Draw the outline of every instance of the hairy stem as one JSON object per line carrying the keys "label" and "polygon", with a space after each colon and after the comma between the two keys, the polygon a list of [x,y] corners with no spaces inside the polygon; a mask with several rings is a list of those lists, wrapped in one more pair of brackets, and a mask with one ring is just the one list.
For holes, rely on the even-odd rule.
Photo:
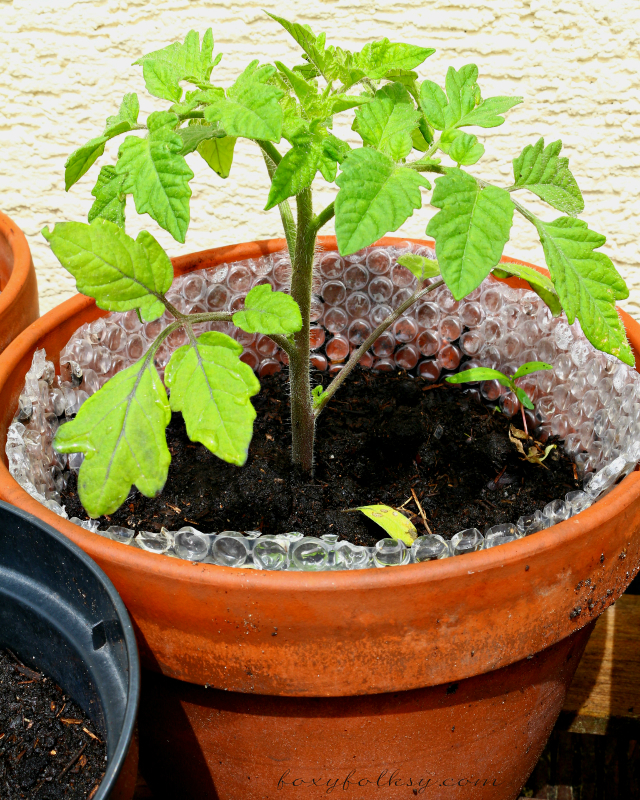
{"label": "hairy stem", "polygon": [[315,426],[310,381],[310,353],[309,348],[311,300],[314,253],[316,230],[313,224],[312,195],[309,188],[296,195],[297,211],[297,234],[294,254],[292,260],[291,295],[298,304],[302,319],[302,327],[294,336],[294,348],[289,355],[290,365],[291,413],[292,433],[292,461],[306,472],[312,472]]}
{"label": "hairy stem", "polygon": [[316,237],[319,230],[335,216],[335,202],[331,202],[328,206],[323,209],[320,213],[313,218],[312,224]]}
{"label": "hairy stem", "polygon": [[367,338],[360,347],[352,353],[348,361],[321,395],[313,415],[317,418],[331,398],[346,379],[362,357],[383,332],[389,328],[412,304],[430,292],[444,285],[444,281],[440,280],[435,283],[418,290],[392,312]]}

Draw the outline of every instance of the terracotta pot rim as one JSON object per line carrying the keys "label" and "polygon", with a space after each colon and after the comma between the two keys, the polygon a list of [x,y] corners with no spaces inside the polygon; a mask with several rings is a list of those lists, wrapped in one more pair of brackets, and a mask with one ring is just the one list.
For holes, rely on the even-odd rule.
{"label": "terracotta pot rim", "polygon": [[11,305],[18,299],[23,287],[28,280],[31,267],[31,255],[28,243],[22,230],[5,214],[0,211],[0,232],[6,239],[13,252],[14,262],[11,274],[5,287],[0,294],[0,318]]}
{"label": "terracotta pot rim", "polygon": [[[621,513],[640,496],[640,472],[631,473],[605,497],[578,515],[548,529],[499,547],[431,562],[380,569],[310,572],[256,570],[187,561],[151,553],[110,540],[81,528],[55,514],[32,498],[10,475],[3,457],[0,463],[0,483],[8,488],[12,501],[54,526],[78,542],[91,542],[91,551],[114,563],[137,566],[178,582],[218,585],[241,583],[247,591],[253,586],[289,592],[304,589],[328,592],[383,587],[398,583],[409,584],[430,581],[449,581],[466,574],[483,573],[533,557],[542,551],[578,540],[588,530],[601,525]],[[27,328],[0,356],[0,389],[27,351],[35,347],[42,336],[70,317],[95,305],[93,298],[78,294],[57,306]],[[285,239],[270,239],[210,249],[172,259],[177,274],[198,269],[200,264],[214,258],[220,263],[249,248],[267,253],[283,249]],[[429,245],[430,240],[386,237],[375,244],[392,245],[407,241]],[[318,237],[324,249],[335,249],[335,237]],[[503,257],[502,261],[524,264],[545,273],[544,269],[519,259]],[[196,578],[194,566],[199,566]],[[101,317],[110,312],[100,311]],[[622,312],[623,318],[632,319]]]}

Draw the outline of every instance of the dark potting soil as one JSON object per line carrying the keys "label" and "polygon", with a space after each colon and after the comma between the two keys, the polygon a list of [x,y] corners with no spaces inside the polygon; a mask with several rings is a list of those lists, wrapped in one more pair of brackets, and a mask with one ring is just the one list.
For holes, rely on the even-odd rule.
{"label": "dark potting soil", "polygon": [[[315,473],[313,479],[300,474],[290,463],[290,434],[288,389],[284,373],[261,380],[262,391],[252,399],[258,413],[248,460],[242,469],[228,464],[187,438],[182,417],[175,413],[166,433],[172,461],[163,494],[150,500],[134,489],[123,506],[102,523],[146,530],[174,529],[191,525],[204,532],[260,530],[264,535],[296,531],[312,537],[333,532],[355,544],[372,545],[387,534],[361,513],[344,513],[346,509],[377,503],[405,509],[413,514],[412,520],[421,536],[427,532],[412,494],[413,489],[424,511],[430,531],[448,538],[463,528],[478,527],[483,533],[489,525],[513,521],[580,487],[571,461],[560,447],[552,451],[542,467],[522,460],[507,435],[512,421],[450,384],[432,385],[399,372],[379,374],[357,369],[324,410],[317,425]],[[69,517],[88,518],[77,498],[76,479],[73,475],[62,501]],[[515,425],[522,424],[520,417],[512,419]]]}
{"label": "dark potting soil", "polygon": [[77,800],[94,797],[104,775],[106,766],[106,746],[97,733],[93,724],[76,704],[51,679],[22,663],[9,651],[0,650],[0,799],[5,800]]}

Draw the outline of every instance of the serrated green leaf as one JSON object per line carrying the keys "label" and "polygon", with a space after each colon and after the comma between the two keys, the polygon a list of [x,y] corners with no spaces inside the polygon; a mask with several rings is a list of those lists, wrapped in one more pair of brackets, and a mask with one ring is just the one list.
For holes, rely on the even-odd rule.
{"label": "serrated green leaf", "polygon": [[404,516],[401,512],[385,505],[371,505],[356,508],[355,510],[361,511],[366,516],[385,530],[391,538],[402,542],[410,548],[418,535],[415,527],[408,518]]}
{"label": "serrated green leaf", "polygon": [[353,127],[360,135],[364,143],[375,147],[381,152],[388,154],[396,161],[404,158],[411,152],[413,145],[411,134],[418,126],[419,115],[407,90],[400,83],[391,83],[384,86],[376,92],[374,99],[356,111]]}
{"label": "serrated green leaf", "polygon": [[420,187],[430,188],[430,183],[417,172],[409,168],[396,166],[391,157],[370,148],[360,148],[350,152],[341,164],[342,171],[336,181],[340,189],[335,201],[336,234],[340,253],[344,256],[351,254],[371,244],[387,233],[398,229],[422,203]]}
{"label": "serrated green leaf", "polygon": [[135,128],[139,111],[138,97],[134,92],[124,96],[117,115],[108,117],[103,135],[91,140],[70,155],[65,164],[65,190],[68,191],[90,168],[104,152],[106,142],[112,138]]}
{"label": "serrated green leaf", "polygon": [[509,378],[501,372],[491,368],[477,367],[464,370],[453,375],[448,376],[444,379],[450,384],[459,384],[473,382],[495,380],[499,381],[504,387],[511,387],[512,384]]}
{"label": "serrated green leaf", "polygon": [[139,101],[136,93],[129,93],[124,95],[117,115],[108,117],[105,126],[104,135],[111,137],[133,129],[137,123],[139,112]]}
{"label": "serrated green leaf", "polygon": [[456,140],[457,139],[464,135],[463,132],[455,128],[449,128],[443,132],[438,142],[438,146],[441,151],[447,154],[449,154],[451,147]]}
{"label": "serrated green leaf", "polygon": [[147,497],[153,497],[161,491],[166,481],[171,458],[166,442],[165,429],[172,418],[166,392],[152,361],[145,359],[118,373],[97,392],[85,401],[75,418],[59,427],[54,440],[54,448],[62,453],[85,452],[85,457],[78,476],[78,489],[80,500],[92,518],[112,513],[124,502],[133,484]]}
{"label": "serrated green leaf", "polygon": [[197,151],[209,166],[213,170],[222,178],[225,179],[229,176],[234,154],[234,150],[237,139],[231,136],[211,139],[203,142],[198,146]]}
{"label": "serrated green leaf", "polygon": [[124,177],[116,174],[115,166],[107,165],[101,168],[96,184],[90,193],[96,198],[88,214],[88,221],[92,222],[95,218],[101,218],[109,221],[124,229],[125,225],[125,212],[126,200],[123,190]]}
{"label": "serrated green leaf", "polygon": [[448,106],[445,112],[446,128],[452,127],[473,110],[481,99],[480,91],[477,83],[478,69],[475,64],[468,64],[457,70],[449,66],[446,77],[445,85],[448,102]]}
{"label": "serrated green leaf", "polygon": [[514,207],[508,192],[492,185],[482,189],[472,176],[458,168],[452,168],[447,175],[437,178],[431,204],[441,210],[429,222],[426,233],[436,240],[436,253],[443,278],[456,300],[460,300],[476,288],[499,262],[505,245],[509,238],[512,223]]}
{"label": "serrated green leaf", "polygon": [[246,462],[256,413],[249,399],[260,390],[260,385],[252,369],[239,358],[243,349],[236,341],[219,332],[208,332],[197,338],[196,346],[186,345],[175,351],[166,368],[165,381],[171,391],[170,400],[171,410],[182,412],[189,438],[202,443],[213,453],[227,462],[241,466]]}
{"label": "serrated green leaf", "polygon": [[505,120],[501,115],[505,113],[515,106],[523,102],[523,97],[509,97],[497,96],[489,98],[480,102],[478,106],[464,115],[457,123],[457,127],[468,126],[477,126],[485,128],[495,127],[503,124]]}
{"label": "serrated green leaf", "polygon": [[544,139],[540,138],[535,145],[527,145],[519,156],[513,160],[514,184],[515,188],[527,188],[556,209],[573,216],[584,210],[584,201],[576,181],[568,167],[568,159],[559,156],[563,143],[559,140],[544,147]]}
{"label": "serrated green leaf", "polygon": [[500,262],[497,268],[493,270],[492,274],[499,278],[505,278],[510,276],[514,276],[522,279],[528,282],[533,291],[537,293],[546,304],[552,312],[553,316],[558,316],[562,311],[562,307],[554,286],[551,280],[534,269],[521,264],[509,262]]}
{"label": "serrated green leaf", "polygon": [[446,75],[446,95],[438,85],[428,80],[424,81],[420,90],[420,105],[427,119],[434,128],[442,131],[465,126],[494,127],[502,124],[505,120],[501,115],[514,106],[522,102],[522,97],[494,97],[482,100],[480,90],[477,84],[478,70],[476,65],[470,63],[457,71],[451,66]]}
{"label": "serrated green leaf", "polygon": [[180,154],[184,156],[193,152],[198,149],[199,145],[206,140],[214,138],[221,138],[224,134],[216,127],[206,124],[198,124],[194,125],[190,125],[185,128],[180,128],[175,132],[182,138],[183,144]]}
{"label": "serrated green leaf", "polygon": [[170,288],[173,278],[173,269],[169,258],[151,234],[142,231],[135,241],[113,222],[98,218],[90,224],[74,222],[58,223],[51,232],[44,228],[43,233],[60,262],[75,278],[78,291],[95,299],[98,307],[112,311],[126,311],[138,307],[145,321],[151,321],[162,315],[165,308],[159,298]]}
{"label": "serrated green leaf", "polygon": [[304,104],[308,101],[317,97],[318,93],[317,85],[313,79],[309,80],[299,73],[289,69],[281,61],[276,61],[275,64],[279,71],[281,72],[301,103]]}
{"label": "serrated green leaf", "polygon": [[512,377],[513,381],[537,371],[553,370],[553,366],[545,362],[534,361],[532,362],[527,362],[521,365],[516,371]]}
{"label": "serrated green leaf", "polygon": [[385,38],[379,41],[366,44],[360,52],[353,55],[356,67],[360,69],[366,77],[375,80],[384,79],[392,70],[412,70],[421,64],[430,56],[435,53],[435,49],[402,43],[394,43]]}
{"label": "serrated green leaf", "polygon": [[586,222],[570,217],[561,217],[552,222],[535,221],[551,276],[570,324],[577,318],[587,339],[597,348],[613,355],[632,366],[635,362],[624,328],[615,306],[615,301],[628,298],[628,289],[608,256],[594,249],[605,244],[605,237],[589,229]]}
{"label": "serrated green leaf", "polygon": [[422,281],[440,274],[440,269],[437,261],[424,257],[412,254],[406,254],[397,259],[397,263],[410,270],[415,277],[420,281]]}
{"label": "serrated green leaf", "polygon": [[233,314],[233,324],[249,333],[276,334],[283,334],[287,335],[299,331],[303,325],[300,310],[295,300],[288,294],[281,292],[273,292],[271,286],[267,284],[255,286],[246,296],[244,308]]}
{"label": "serrated green leaf", "polygon": [[227,98],[217,99],[205,110],[205,117],[209,122],[218,124],[230,136],[279,142],[282,134],[283,118],[283,111],[278,101],[285,94],[280,88],[265,83],[273,72],[265,72],[263,67],[258,67],[258,61],[253,61],[229,89]]}
{"label": "serrated green leaf", "polygon": [[322,33],[316,36],[308,25],[291,22],[268,12],[265,12],[277,22],[290,34],[303,50],[310,63],[308,67],[294,67],[294,71],[298,72],[308,80],[321,74],[329,82],[337,79],[347,88],[355,83],[363,77],[363,70],[356,69],[353,62],[354,54],[337,47],[326,47],[326,35]]}
{"label": "serrated green leaf", "polygon": [[[201,95],[202,94],[200,90],[190,90],[192,91],[187,91],[182,101],[171,105],[168,110],[180,117],[189,113],[196,109],[203,101]],[[224,89],[218,89],[219,93],[224,96]]]}
{"label": "serrated green leaf", "polygon": [[481,158],[485,151],[484,146],[480,143],[475,135],[471,135],[461,132],[459,136],[454,139],[449,148],[448,156],[459,165],[469,166],[475,164]]}
{"label": "serrated green leaf", "polygon": [[181,153],[184,141],[174,129],[178,122],[176,115],[170,112],[153,112],[148,119],[149,136],[145,138],[128,136],[120,146],[116,168],[117,174],[125,176],[124,191],[133,194],[137,213],[147,213],[179,242],[184,243],[190,218],[189,201],[191,194],[189,183],[194,175]]}
{"label": "serrated green leaf", "polygon": [[220,59],[212,60],[213,42],[212,30],[208,29],[204,34],[201,49],[198,32],[192,30],[187,34],[184,43],[176,42],[166,47],[146,55],[133,63],[137,65],[142,65],[144,78],[147,90],[154,96],[177,103],[181,100],[182,92],[180,81],[190,79],[194,82],[207,82],[214,65]]}
{"label": "serrated green leaf", "polygon": [[355,95],[337,94],[329,97],[327,101],[329,105],[329,114],[331,115],[356,108],[364,106],[373,101],[370,95]]}
{"label": "serrated green leaf", "polygon": [[324,47],[318,45],[318,39],[308,25],[302,25],[298,23],[291,22],[283,18],[270,13],[266,12],[269,16],[281,25],[294,39],[300,46],[306,54],[316,69],[322,74],[325,67]]}
{"label": "serrated green leaf", "polygon": [[271,209],[288,198],[296,195],[311,185],[320,165],[321,159],[324,152],[324,145],[322,136],[315,136],[305,142],[301,146],[295,145],[287,152],[278,165],[273,176],[265,211]]}

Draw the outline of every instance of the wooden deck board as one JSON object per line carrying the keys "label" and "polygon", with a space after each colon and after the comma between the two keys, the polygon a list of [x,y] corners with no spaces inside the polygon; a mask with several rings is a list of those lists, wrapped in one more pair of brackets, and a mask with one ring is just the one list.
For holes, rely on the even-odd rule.
{"label": "wooden deck board", "polygon": [[624,595],[599,618],[574,678],[556,729],[580,733],[623,735],[632,735],[640,732],[640,596]]}

